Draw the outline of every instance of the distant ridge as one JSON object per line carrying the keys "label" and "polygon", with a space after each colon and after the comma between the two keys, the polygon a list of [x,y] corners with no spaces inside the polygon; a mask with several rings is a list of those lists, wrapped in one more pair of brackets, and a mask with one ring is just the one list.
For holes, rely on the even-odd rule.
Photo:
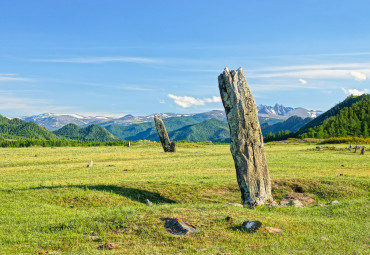
{"label": "distant ridge", "polygon": [[72,123],[65,126],[58,130],[52,132],[56,135],[63,137],[67,139],[75,140],[92,141],[110,141],[117,140],[117,138],[115,137],[103,127],[100,126],[95,124],[90,125],[84,128],[82,128],[75,124]]}
{"label": "distant ridge", "polygon": [[[60,114],[47,113],[43,114],[25,117],[22,117],[22,119],[29,122],[32,121],[52,131],[59,129],[64,126],[71,123],[75,124],[81,127],[85,127],[92,124],[97,124],[104,127],[114,124],[125,126],[153,121],[154,114],[143,116],[136,116],[129,114],[118,118],[99,116],[86,116],[78,114]],[[314,110],[309,110],[302,108],[287,107],[277,104],[274,106],[258,105],[259,115],[259,120],[261,124],[265,123],[274,124],[285,120],[292,116],[298,116],[303,118],[310,117],[315,117],[323,112]],[[208,112],[187,114],[171,113],[160,113],[161,118],[163,119],[175,117],[190,117],[197,121],[202,122],[202,121],[214,118],[226,122],[226,116],[224,110],[213,110]]]}

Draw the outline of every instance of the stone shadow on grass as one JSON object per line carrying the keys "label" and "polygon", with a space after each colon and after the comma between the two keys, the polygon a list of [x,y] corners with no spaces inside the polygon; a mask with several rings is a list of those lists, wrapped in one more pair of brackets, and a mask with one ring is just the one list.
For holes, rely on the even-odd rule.
{"label": "stone shadow on grass", "polygon": [[63,188],[78,188],[86,190],[93,190],[111,192],[122,196],[138,202],[145,203],[145,199],[149,199],[152,202],[156,204],[167,203],[171,204],[172,203],[177,203],[175,200],[169,199],[162,196],[158,193],[151,192],[146,190],[138,189],[134,188],[122,187],[114,185],[68,185],[62,186],[44,186],[29,188],[28,190],[54,189]]}

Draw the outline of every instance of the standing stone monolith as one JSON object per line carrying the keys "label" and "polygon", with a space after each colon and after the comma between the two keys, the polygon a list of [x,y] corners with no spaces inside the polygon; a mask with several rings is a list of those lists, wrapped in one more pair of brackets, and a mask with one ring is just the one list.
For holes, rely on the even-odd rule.
{"label": "standing stone monolith", "polygon": [[170,140],[167,132],[163,121],[160,116],[161,115],[155,114],[154,117],[155,125],[160,139],[164,152],[176,152],[176,148],[175,143],[171,142]]}
{"label": "standing stone monolith", "polygon": [[255,206],[263,205],[265,202],[270,204],[273,200],[271,193],[271,185],[261,129],[258,119],[258,113],[255,101],[245,79],[244,71],[240,68],[236,70],[231,71],[226,67],[223,72],[218,78],[219,88],[222,101],[225,109],[230,130],[231,142],[230,149],[234,160],[236,171],[238,184],[241,191],[241,197],[244,205]]}

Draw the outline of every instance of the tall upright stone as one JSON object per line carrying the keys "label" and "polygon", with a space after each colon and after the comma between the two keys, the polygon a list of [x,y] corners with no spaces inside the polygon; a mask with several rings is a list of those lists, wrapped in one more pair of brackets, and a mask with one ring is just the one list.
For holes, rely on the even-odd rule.
{"label": "tall upright stone", "polygon": [[231,141],[231,145],[230,149],[234,160],[237,175],[237,179],[241,192],[241,197],[244,205],[257,206],[262,205],[266,202],[272,202],[271,185],[261,130],[258,119],[258,113],[255,101],[245,79],[244,71],[240,68],[236,70],[231,71],[226,67],[223,72],[218,78],[219,88],[223,104],[225,109],[230,130]]}
{"label": "tall upright stone", "polygon": [[176,152],[176,148],[175,143],[171,142],[170,140],[167,132],[163,121],[160,116],[161,115],[156,114],[154,117],[155,124],[160,140],[163,148],[165,152]]}

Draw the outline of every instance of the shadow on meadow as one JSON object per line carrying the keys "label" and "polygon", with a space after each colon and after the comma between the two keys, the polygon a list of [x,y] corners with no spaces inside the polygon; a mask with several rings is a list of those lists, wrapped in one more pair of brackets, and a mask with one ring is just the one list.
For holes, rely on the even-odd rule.
{"label": "shadow on meadow", "polygon": [[110,193],[114,193],[135,201],[142,203],[145,203],[145,199],[149,199],[152,202],[157,204],[166,203],[172,204],[173,203],[177,203],[175,200],[169,199],[162,196],[158,193],[153,192],[141,189],[134,188],[122,187],[114,185],[68,185],[64,186],[43,186],[30,188],[27,190],[40,190],[47,189],[49,190],[67,188],[76,188],[86,190],[91,190],[102,191]]}

